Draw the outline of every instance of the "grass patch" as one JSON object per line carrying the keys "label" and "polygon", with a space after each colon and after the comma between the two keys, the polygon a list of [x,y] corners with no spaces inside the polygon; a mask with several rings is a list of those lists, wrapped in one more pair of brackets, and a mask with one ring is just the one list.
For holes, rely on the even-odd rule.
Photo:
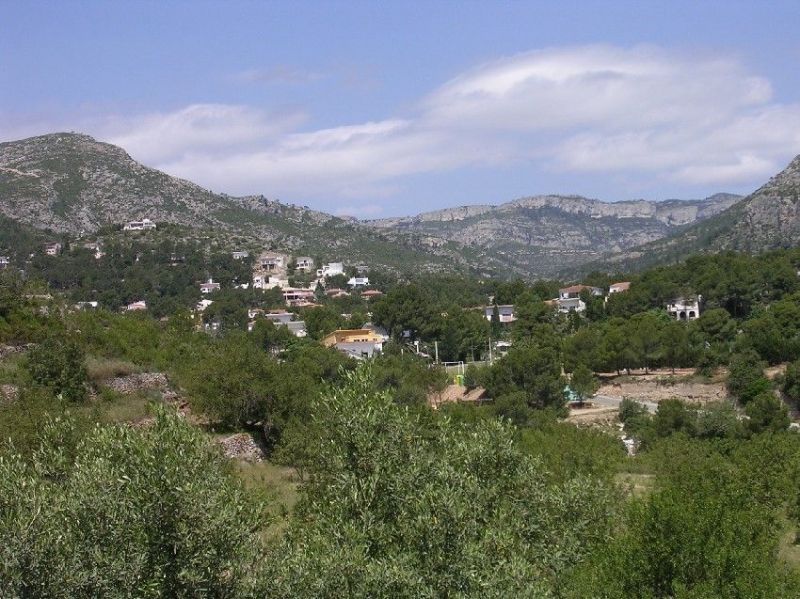
{"label": "grass patch", "polygon": [[86,367],[88,376],[91,381],[96,382],[102,381],[117,377],[126,376],[140,372],[139,367],[129,361],[113,358],[107,358],[91,356],[86,359]]}
{"label": "grass patch", "polygon": [[800,573],[800,541],[800,537],[797,536],[800,532],[795,525],[787,518],[785,522],[785,526],[779,542],[779,558],[795,571]]}
{"label": "grass patch", "polygon": [[616,482],[622,487],[628,490],[631,497],[644,497],[651,493],[655,485],[655,475],[650,474],[627,472],[620,472],[616,477]]}
{"label": "grass patch", "polygon": [[102,388],[99,393],[98,401],[93,406],[98,414],[97,418],[99,422],[106,424],[133,422],[140,420],[150,415],[150,404],[159,399],[156,393],[146,392],[124,395],[107,388]]}
{"label": "grass patch", "polygon": [[288,523],[289,516],[299,498],[298,490],[299,482],[294,468],[280,466],[265,460],[255,463],[237,461],[234,466],[236,474],[242,481],[246,488],[257,495],[266,505],[266,515],[268,522],[262,533],[266,539],[275,539],[284,531]]}
{"label": "grass patch", "polygon": [[0,361],[0,384],[19,384],[22,372],[20,367],[22,358],[22,354],[13,354]]}

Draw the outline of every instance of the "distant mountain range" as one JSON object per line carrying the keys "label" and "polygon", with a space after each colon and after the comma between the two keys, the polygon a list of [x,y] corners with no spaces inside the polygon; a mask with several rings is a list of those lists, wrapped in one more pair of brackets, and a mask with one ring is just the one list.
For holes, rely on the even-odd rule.
{"label": "distant mountain range", "polygon": [[800,240],[799,196],[800,192],[800,158],[749,197],[721,193],[701,200],[629,201],[609,203],[576,196],[533,196],[498,205],[463,206],[407,217],[364,221],[342,218],[256,196],[238,197],[213,193],[192,183],[138,164],[122,149],[81,134],[58,133],[0,144],[0,213],[20,223],[58,233],[87,234],[131,220],[146,218],[229,239],[232,244],[268,247],[390,268],[397,271],[456,270],[485,275],[537,277],[559,277],[586,268],[635,268],[680,258],[691,252],[731,249],[753,251],[795,244]]}
{"label": "distant mountain range", "polygon": [[423,237],[433,246],[448,241],[474,248],[488,257],[500,259],[514,272],[553,276],[571,267],[595,260],[610,253],[619,252],[665,237],[690,225],[720,213],[741,200],[740,196],[720,193],[702,200],[669,200],[658,202],[640,200],[609,203],[577,196],[562,196],[552,195],[523,198],[497,206],[488,205],[466,206],[425,213],[412,217],[366,221],[364,225],[401,235],[412,233]]}

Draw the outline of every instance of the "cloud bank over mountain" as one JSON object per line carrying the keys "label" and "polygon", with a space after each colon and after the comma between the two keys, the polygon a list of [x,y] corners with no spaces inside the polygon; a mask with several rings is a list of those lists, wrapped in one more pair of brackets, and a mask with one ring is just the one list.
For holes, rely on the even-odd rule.
{"label": "cloud bank over mountain", "polygon": [[262,193],[287,199],[321,197],[375,215],[376,200],[403,194],[406,178],[476,168],[514,173],[533,172],[623,177],[630,181],[653,179],[682,186],[713,185],[719,188],[760,182],[800,150],[800,104],[777,102],[769,79],[751,71],[736,57],[647,46],[598,45],[547,48],[501,58],[477,66],[439,85],[411,105],[379,119],[312,127],[313,116],[304,107],[285,108],[239,104],[197,103],[166,112],[88,117],[74,126],[127,149],[136,160],[221,191],[233,193]]}

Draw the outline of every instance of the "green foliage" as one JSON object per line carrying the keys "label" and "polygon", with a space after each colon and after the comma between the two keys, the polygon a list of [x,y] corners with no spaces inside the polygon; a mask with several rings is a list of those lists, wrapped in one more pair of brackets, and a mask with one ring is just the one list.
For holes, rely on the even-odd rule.
{"label": "green foliage", "polygon": [[788,428],[790,421],[787,408],[779,398],[771,391],[761,392],[747,404],[745,411],[749,419],[747,423],[748,428],[752,433],[756,434],[764,432],[779,432],[784,431]]}
{"label": "green foliage", "polygon": [[126,427],[99,428],[69,451],[64,450],[71,428],[69,422],[55,421],[45,427],[43,444],[29,462],[17,453],[0,457],[0,594],[4,597],[64,597],[125,595],[142,597],[241,596],[248,578],[249,565],[258,555],[260,543],[255,533],[259,516],[238,487],[218,452],[211,448],[205,438],[178,417],[160,411],[152,428],[136,430]]}
{"label": "green foliage", "polygon": [[350,595],[355,596],[543,596],[554,589],[559,578],[571,565],[583,559],[588,549],[606,540],[613,501],[607,486],[582,475],[554,485],[540,462],[516,448],[512,429],[495,421],[485,421],[469,427],[456,425],[443,418],[430,419],[397,406],[389,394],[376,393],[368,368],[349,375],[346,386],[327,395],[316,409],[321,426],[312,476],[300,503],[300,518],[282,546],[275,550],[263,576],[265,594],[281,597]]}
{"label": "green foliage", "polygon": [[729,367],[729,374],[726,384],[728,392],[743,404],[747,404],[760,394],[770,389],[771,385],[764,375],[764,369],[766,365],[753,350],[746,350],[743,352],[732,356]]}
{"label": "green foliage", "polygon": [[518,342],[513,345],[507,354],[493,365],[487,381],[487,389],[491,397],[498,397],[517,391],[525,392],[528,405],[532,408],[550,408],[563,411],[565,404],[563,390],[565,382],[561,374],[561,368],[558,353],[550,347],[543,347],[530,342]]}
{"label": "green foliage", "polygon": [[[800,589],[798,578],[788,572],[775,559],[777,542],[776,505],[763,502],[759,491],[760,485],[753,485],[749,473],[737,468],[721,456],[709,452],[698,442],[689,443],[684,439],[677,437],[663,454],[660,461],[668,470],[659,477],[656,490],[643,498],[632,501],[625,519],[627,525],[619,531],[615,540],[599,550],[587,564],[576,569],[574,579],[566,596],[614,598],[633,597],[795,597]],[[774,479],[767,473],[758,477],[768,486]]]}
{"label": "green foliage", "polygon": [[33,382],[48,389],[68,402],[76,402],[84,400],[86,396],[86,383],[88,378],[85,363],[85,355],[81,347],[73,340],[69,338],[62,338],[50,337],[29,352],[26,363],[26,368]]}
{"label": "green foliage", "polygon": [[579,364],[574,370],[570,378],[570,387],[576,394],[580,402],[592,397],[598,388],[599,384],[592,371],[584,364]]}
{"label": "green foliage", "polygon": [[392,391],[395,401],[403,405],[426,405],[429,393],[442,391],[448,382],[447,373],[442,368],[430,368],[427,363],[413,354],[407,353],[402,355],[386,353],[379,356],[373,360],[372,369],[376,390],[381,391],[388,390]]}
{"label": "green foliage", "polygon": [[800,359],[787,365],[787,366],[782,386],[783,393],[796,405],[800,405]]}

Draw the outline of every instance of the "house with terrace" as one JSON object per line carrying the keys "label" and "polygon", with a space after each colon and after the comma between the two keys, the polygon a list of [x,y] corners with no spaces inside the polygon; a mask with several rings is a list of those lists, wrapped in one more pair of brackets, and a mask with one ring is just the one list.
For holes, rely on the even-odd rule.
{"label": "house with terrace", "polygon": [[591,295],[598,296],[603,296],[603,291],[601,288],[584,285],[573,285],[559,290],[559,296],[556,301],[558,307],[558,311],[562,313],[568,313],[572,311],[579,312],[583,312],[586,308],[586,304],[581,298],[581,294],[588,291]]}
{"label": "house with terrace", "polygon": [[679,297],[667,303],[666,308],[671,317],[679,321],[696,320],[700,315],[702,296],[698,295],[691,295],[693,296]]}

